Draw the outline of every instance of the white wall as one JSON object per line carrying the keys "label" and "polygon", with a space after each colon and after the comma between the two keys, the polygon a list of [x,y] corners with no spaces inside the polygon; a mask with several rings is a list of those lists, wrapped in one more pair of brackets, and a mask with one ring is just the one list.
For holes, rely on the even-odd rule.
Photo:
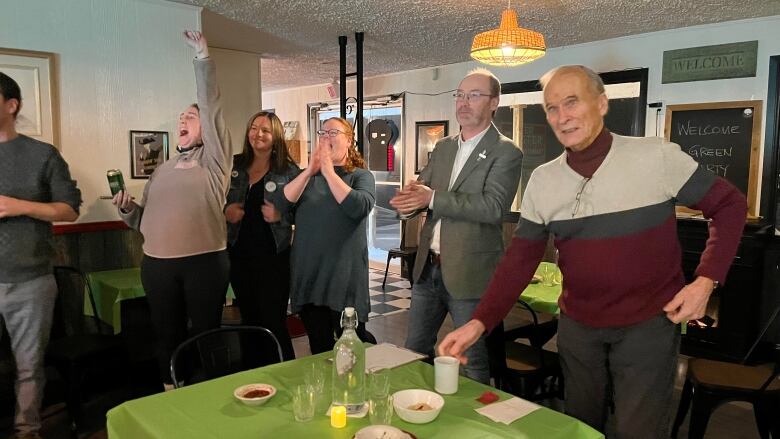
{"label": "white wall", "polygon": [[233,50],[217,49],[210,49],[210,55],[215,61],[217,68],[217,80],[224,105],[224,116],[231,138],[233,151],[238,154],[241,150],[248,117],[261,110],[261,98],[260,57],[255,54]]}
{"label": "white wall", "polygon": [[[512,68],[490,68],[504,82],[535,80],[549,69],[564,64],[583,64],[601,72],[645,67],[649,68],[648,102],[663,101],[668,105],[675,104],[758,99],[766,102],[769,57],[780,53],[780,15],[766,18],[737,21],[657,32],[552,49],[541,59],[528,65]],[[667,50],[736,42],[749,40],[759,40],[757,77],[670,84],[661,84],[663,52]],[[461,78],[472,68],[479,66],[474,61],[365,79],[365,96],[399,93],[403,91],[435,93],[456,88]],[[438,97],[406,95],[405,122],[405,180],[412,178],[414,165],[414,121],[450,119],[450,133],[457,128],[452,97],[448,93]],[[264,93],[263,101],[266,106],[275,108],[282,120],[299,120],[302,126],[306,126],[306,104],[328,100],[324,85]],[[655,111],[647,111],[646,134],[655,134]],[[354,80],[348,83],[348,95],[355,96]],[[761,136],[763,145],[764,126],[762,122]]]}
{"label": "white wall", "polygon": [[134,195],[140,196],[146,180],[129,180],[129,130],[169,131],[172,150],[177,140],[175,126],[179,113],[187,104],[195,101],[195,85],[192,67],[192,50],[184,43],[181,33],[184,29],[200,29],[200,8],[157,0],[0,0],[0,47],[51,52],[56,53],[59,73],[55,82],[59,93],[60,149],[82,191],[83,201],[80,223],[118,219],[110,201],[97,199],[109,193],[105,173],[110,168],[122,169],[129,188]]}

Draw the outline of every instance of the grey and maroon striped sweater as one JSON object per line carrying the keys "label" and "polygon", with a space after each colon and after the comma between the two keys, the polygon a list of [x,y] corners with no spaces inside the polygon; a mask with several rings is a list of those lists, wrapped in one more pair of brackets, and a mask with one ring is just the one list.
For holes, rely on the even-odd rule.
{"label": "grey and maroon striped sweater", "polygon": [[681,267],[681,250],[676,231],[675,203],[679,203],[701,211],[709,220],[709,239],[695,274],[723,282],[735,254],[748,210],[745,198],[733,185],[701,168],[675,144],[659,138],[637,138],[612,135],[605,128],[590,147],[580,152],[568,152],[536,169],[531,176],[521,203],[521,217],[514,237],[495,273],[473,317],[479,320],[491,331],[509,311],[531,278],[544,252],[548,234],[553,234],[559,253],[559,264],[564,274],[563,291],[559,301],[562,312],[578,322],[593,327],[616,327],[632,325],[656,316],[685,283]]}

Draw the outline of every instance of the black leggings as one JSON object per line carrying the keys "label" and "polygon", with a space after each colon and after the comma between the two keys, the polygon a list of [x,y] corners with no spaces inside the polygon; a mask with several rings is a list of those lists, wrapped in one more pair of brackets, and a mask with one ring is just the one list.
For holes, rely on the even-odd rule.
{"label": "black leggings", "polygon": [[[341,311],[335,311],[326,306],[318,306],[311,304],[306,304],[302,308],[299,314],[304,324],[309,340],[310,347],[312,354],[316,354],[332,350],[335,344],[336,339],[341,336],[342,330],[340,323]],[[377,342],[374,336],[366,330],[364,322],[359,322],[355,332],[362,341],[376,344]]]}
{"label": "black leggings", "polygon": [[198,255],[178,258],[161,259],[144,255],[141,266],[141,279],[149,303],[152,322],[158,338],[157,351],[161,377],[164,383],[171,384],[169,364],[173,352],[178,345],[189,337],[220,326],[223,306],[229,279],[229,260],[226,250]]}
{"label": "black leggings", "polygon": [[[243,325],[261,326],[270,330],[276,337],[280,343],[285,361],[296,358],[286,324],[289,295],[290,273],[289,251],[285,251],[280,254],[254,258],[245,258],[231,257],[230,279],[241,313],[241,320]],[[271,354],[259,364],[267,364],[278,361],[278,355],[274,346],[269,345],[261,351]]]}

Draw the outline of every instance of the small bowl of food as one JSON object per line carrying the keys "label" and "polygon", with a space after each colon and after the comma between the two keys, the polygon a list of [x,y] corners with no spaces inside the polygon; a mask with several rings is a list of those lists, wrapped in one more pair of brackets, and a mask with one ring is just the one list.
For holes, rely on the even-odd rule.
{"label": "small bowl of food", "polygon": [[250,406],[256,406],[263,405],[277,393],[275,387],[269,384],[257,383],[255,384],[248,384],[235,389],[234,393],[234,397],[243,403]]}
{"label": "small bowl of food", "polygon": [[410,423],[419,424],[423,424],[433,421],[439,414],[444,405],[444,401],[443,397],[436,393],[431,391],[420,389],[408,389],[394,393],[393,398],[393,403],[396,414],[403,420]]}
{"label": "small bowl of food", "polygon": [[395,427],[386,425],[371,425],[360,430],[354,435],[353,439],[412,439],[411,435]]}

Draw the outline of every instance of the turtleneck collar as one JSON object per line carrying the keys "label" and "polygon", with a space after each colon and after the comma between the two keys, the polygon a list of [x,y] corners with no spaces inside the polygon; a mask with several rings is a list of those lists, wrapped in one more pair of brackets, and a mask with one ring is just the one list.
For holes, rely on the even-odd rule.
{"label": "turtleneck collar", "polygon": [[203,146],[202,142],[201,144],[192,145],[188,147],[184,148],[183,148],[179,145],[177,145],[176,150],[180,153],[186,153],[195,149],[199,147]]}
{"label": "turtleneck collar", "polygon": [[576,172],[586,178],[591,178],[606,157],[611,148],[613,137],[605,126],[599,134],[589,146],[582,150],[577,152],[567,149],[566,151],[567,155],[566,159],[569,166]]}

